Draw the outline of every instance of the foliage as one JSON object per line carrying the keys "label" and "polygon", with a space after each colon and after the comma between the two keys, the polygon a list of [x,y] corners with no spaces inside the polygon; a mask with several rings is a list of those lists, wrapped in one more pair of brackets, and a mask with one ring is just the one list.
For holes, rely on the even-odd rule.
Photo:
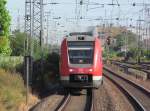
{"label": "foliage", "polygon": [[133,58],[137,58],[138,54],[138,48],[131,48],[128,52],[128,56],[132,57]]}
{"label": "foliage", "polygon": [[119,51],[121,48],[121,47],[126,45],[125,40],[126,39],[128,47],[127,46],[128,49],[137,47],[136,43],[137,45],[137,42],[136,35],[128,31],[128,32],[125,33],[125,32],[120,33],[120,34],[115,37],[116,39],[116,43],[114,47],[113,47],[115,51]]}
{"label": "foliage", "polygon": [[15,73],[11,73],[4,70],[0,69],[0,90],[1,88],[0,93],[0,110],[3,111],[18,111],[19,106],[23,103],[25,103],[25,88],[23,82],[23,81],[20,75]]}
{"label": "foliage", "polygon": [[[26,39],[26,34],[17,30],[13,32],[13,37],[10,37],[11,43],[12,54],[10,55],[15,56],[24,56],[25,52],[26,54],[25,49],[25,42],[27,38]],[[43,56],[46,56],[49,52],[49,48],[47,48],[44,44],[43,49],[43,53],[41,54],[41,48],[39,42],[40,41],[35,38],[32,38],[32,40],[30,36],[30,40],[29,44],[31,44],[33,48],[32,47],[33,51],[33,56],[35,60],[36,58],[36,60],[41,58],[41,55],[43,54]],[[31,50],[30,47],[29,50]]]}
{"label": "foliage", "polygon": [[0,37],[0,55],[10,55],[12,51],[9,46],[9,39],[5,37]]}
{"label": "foliage", "polygon": [[[138,45],[137,39],[137,35],[126,29],[120,29],[119,33],[118,30],[117,30],[115,34],[112,34],[115,36],[111,39],[113,39],[113,43],[112,41],[111,44],[109,46],[108,45],[104,51],[104,53],[103,53],[105,57],[108,57],[109,54],[109,59],[118,58],[118,59],[124,57],[125,60],[131,60],[131,59],[135,61],[137,60],[139,53],[139,51],[141,51],[141,55],[140,56],[145,59],[146,57],[148,60],[149,55],[148,51],[144,51],[144,49],[140,48],[138,50],[137,46],[138,48],[137,44]],[[125,55],[125,52],[120,49],[124,48],[123,49],[126,47],[127,48],[127,52]],[[107,48],[107,47],[109,47],[109,52]],[[112,33],[114,33],[114,29],[113,31]],[[126,58],[125,56],[126,54]]]}
{"label": "foliage", "polygon": [[117,55],[119,57],[123,57],[125,54],[125,52],[118,52]]}
{"label": "foliage", "polygon": [[12,50],[12,54],[10,55],[15,56],[23,56],[24,54],[24,42],[26,38],[26,37],[25,33],[20,32],[16,30],[16,31],[13,32],[14,37],[10,37],[10,45]]}
{"label": "foliage", "polygon": [[146,60],[150,60],[150,50],[142,49],[141,52],[141,58],[143,58],[144,62]]}
{"label": "foliage", "polygon": [[8,39],[9,34],[9,30],[11,18],[8,11],[7,12],[6,6],[5,6],[7,2],[5,1],[7,0],[0,0],[0,55],[10,55],[11,54],[11,50],[9,44],[10,46],[9,37]]}
{"label": "foliage", "polygon": [[3,35],[7,37],[9,36],[9,30],[11,18],[7,9],[6,8],[6,2],[7,4],[6,0],[0,0],[0,21],[1,31],[1,35]]}
{"label": "foliage", "polygon": [[59,67],[59,55],[56,53],[52,53],[48,55],[47,58],[46,57],[43,61],[43,71],[41,75],[41,59],[39,60],[34,61],[33,66],[33,79],[35,80],[32,80],[34,85],[34,87],[38,88],[42,88],[43,91],[43,86],[44,88],[47,84],[52,83],[56,83],[57,80],[58,82]]}
{"label": "foliage", "polygon": [[0,56],[0,68],[2,68],[8,71],[14,72],[15,71],[20,68],[21,64],[23,64],[23,57],[16,57],[12,56],[14,57],[10,56],[7,56],[3,57],[5,56]]}
{"label": "foliage", "polygon": [[114,58],[118,57],[117,56],[117,52],[116,52],[110,48],[108,52],[108,50],[104,50],[103,52],[103,56],[105,59],[109,57],[109,59]]}

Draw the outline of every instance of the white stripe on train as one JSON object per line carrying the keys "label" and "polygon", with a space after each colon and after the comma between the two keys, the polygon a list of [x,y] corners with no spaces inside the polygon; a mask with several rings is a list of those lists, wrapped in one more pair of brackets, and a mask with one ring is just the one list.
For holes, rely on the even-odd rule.
{"label": "white stripe on train", "polygon": [[[102,76],[93,76],[93,80],[102,80]],[[69,80],[69,76],[61,76],[61,80]]]}

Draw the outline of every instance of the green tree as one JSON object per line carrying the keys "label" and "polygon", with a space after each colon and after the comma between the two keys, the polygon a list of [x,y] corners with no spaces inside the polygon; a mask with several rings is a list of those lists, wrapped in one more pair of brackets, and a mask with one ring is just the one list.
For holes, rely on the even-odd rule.
{"label": "green tree", "polygon": [[11,37],[10,38],[10,45],[12,50],[12,54],[10,55],[15,56],[23,56],[24,54],[24,42],[26,38],[26,34],[18,31],[17,30],[13,32],[13,36]]}
{"label": "green tree", "polygon": [[[26,37],[27,37],[25,33],[23,32],[21,32],[17,30],[16,29],[13,33],[13,36],[10,37],[10,45],[12,50],[12,54],[10,55],[15,56],[22,56],[26,53],[24,52],[25,50],[25,45]],[[36,59],[40,58],[41,53],[39,42],[36,38],[32,38],[32,40],[30,36],[29,38],[31,39],[29,40],[33,42],[31,43],[30,41],[29,44],[30,46],[30,43],[33,48],[32,49],[34,58],[38,58]],[[44,47],[44,51],[43,55],[47,55],[48,49],[47,50],[44,44],[43,49]]]}
{"label": "green tree", "polygon": [[11,19],[11,18],[7,9],[6,8],[6,2],[7,4],[6,0],[0,0],[0,21],[1,31],[1,35],[3,35],[7,37],[9,36],[9,30]]}
{"label": "green tree", "polygon": [[129,50],[137,47],[137,40],[136,35],[131,32],[127,31],[129,32],[124,33],[124,32],[121,33],[115,37],[116,39],[116,43],[114,47],[112,48],[116,51],[120,51],[120,48],[123,46],[125,46],[125,37],[127,40],[127,45]]}
{"label": "green tree", "polygon": [[0,0],[0,55],[10,55],[11,54],[10,43],[8,36],[9,38],[9,30],[11,19],[11,18],[7,9],[6,8],[6,2],[7,4],[6,0]]}
{"label": "green tree", "polygon": [[5,37],[0,37],[0,55],[10,55],[11,54],[11,50],[8,44],[9,44],[9,39]]}

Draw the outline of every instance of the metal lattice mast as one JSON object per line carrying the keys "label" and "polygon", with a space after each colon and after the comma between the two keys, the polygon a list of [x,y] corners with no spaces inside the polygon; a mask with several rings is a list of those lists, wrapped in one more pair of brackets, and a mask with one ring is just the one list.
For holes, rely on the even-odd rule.
{"label": "metal lattice mast", "polygon": [[43,33],[43,0],[33,0],[33,19],[32,24],[33,28],[32,26],[33,37],[40,38],[41,32]]}
{"label": "metal lattice mast", "polygon": [[24,70],[26,77],[26,104],[28,107],[29,95],[29,76],[31,76],[32,72],[31,74],[32,69],[30,60],[31,49],[31,45],[30,43],[32,42],[30,42],[32,35],[32,15],[31,13],[32,7],[31,3],[32,4],[31,0],[26,0],[25,3],[25,28],[26,38],[24,44],[25,51],[24,49],[25,55],[25,60],[24,58],[25,62],[24,60],[25,64],[25,68]]}
{"label": "metal lattice mast", "polygon": [[[33,18],[32,23],[32,35],[34,39],[35,37],[37,41],[38,42],[34,43],[31,44],[36,45],[36,47],[39,47],[39,44],[41,48],[41,52],[43,52],[43,47],[42,49],[43,45],[43,17],[44,17],[43,13],[44,15],[43,10],[43,0],[33,0],[33,4],[32,15]],[[42,55],[41,56],[42,58]]]}
{"label": "metal lattice mast", "polygon": [[[41,56],[41,61],[40,65],[41,73],[40,71],[41,79],[41,87],[43,87],[43,74],[42,76],[43,72],[43,38],[44,40],[43,33],[43,21],[44,13],[43,4],[43,0],[33,0],[33,7],[32,18],[33,16],[32,25],[32,31],[33,35],[31,35],[39,41]],[[35,44],[38,45],[38,43]]]}
{"label": "metal lattice mast", "polygon": [[32,10],[31,1],[32,0],[26,0],[25,3],[25,33],[27,34],[27,38],[26,38],[25,42],[24,46],[25,44],[25,54],[28,55],[29,55],[29,46],[30,48],[29,43],[29,37],[31,37],[32,33],[31,35],[32,31],[31,29],[32,27],[32,19],[31,21],[32,16],[31,11],[32,13],[31,8]]}

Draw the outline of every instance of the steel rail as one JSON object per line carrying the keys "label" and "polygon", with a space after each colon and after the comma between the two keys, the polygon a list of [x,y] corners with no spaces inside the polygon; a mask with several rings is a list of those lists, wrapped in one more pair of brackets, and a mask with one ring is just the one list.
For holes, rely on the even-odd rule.
{"label": "steel rail", "polygon": [[111,81],[113,82],[111,83],[114,83],[121,91],[128,99],[136,111],[145,111],[144,107],[140,104],[141,103],[137,101],[137,99],[126,90],[123,88],[115,81],[108,76],[106,75],[104,75],[105,77]]}
{"label": "steel rail", "polygon": [[94,91],[91,89],[87,89],[87,98],[85,107],[84,111],[94,111]]}
{"label": "steel rail", "polygon": [[[85,106],[84,111],[94,111],[94,100],[93,97],[94,99],[94,94],[92,90],[93,89],[87,89],[86,98],[86,102]],[[65,111],[65,109],[70,101],[71,97],[71,95],[69,92],[68,95],[66,95],[62,101],[58,106],[55,111]]]}
{"label": "steel rail", "polygon": [[109,72],[114,74],[116,76],[123,80],[128,82],[129,83],[133,86],[138,88],[139,89],[149,97],[150,97],[150,90],[145,88],[146,87],[140,86],[142,85],[137,84],[134,82],[130,80],[123,78],[125,77],[120,76],[113,71],[112,71],[104,66],[104,70],[110,71]]}
{"label": "steel rail", "polygon": [[112,70],[106,68],[105,66],[104,69],[104,70],[108,72],[110,74],[105,74],[104,72],[104,76],[110,80],[118,87],[120,88],[118,89],[121,89],[123,93],[127,96],[133,106],[136,110],[137,111],[147,111],[145,107],[144,106],[144,100],[142,103],[140,102],[138,97],[132,94],[131,89],[129,92],[129,89],[127,89],[117,82],[111,75],[111,74],[116,77],[120,79],[122,81],[126,82],[126,83],[131,85],[133,87],[140,91],[141,94],[142,92],[145,96],[146,97],[150,98],[150,91],[147,89],[146,89],[143,87],[131,81],[120,76],[113,71],[110,71]]}
{"label": "steel rail", "polygon": [[62,101],[58,106],[55,111],[63,111],[69,102],[71,98],[71,97],[70,93],[67,93],[67,94]]}
{"label": "steel rail", "polygon": [[[135,64],[136,66],[136,64],[125,62],[124,63],[119,61],[113,61],[111,62],[117,65],[120,65],[120,67],[124,66],[126,67],[135,69],[141,71],[145,72],[149,74],[150,72],[149,68],[150,68],[149,64],[140,64],[139,63],[140,67],[134,67]],[[122,65],[123,66],[121,66],[121,65]],[[129,67],[129,65],[130,65],[130,66]],[[145,66],[144,67],[144,65],[145,65]],[[143,69],[142,70],[142,68],[143,68]]]}

